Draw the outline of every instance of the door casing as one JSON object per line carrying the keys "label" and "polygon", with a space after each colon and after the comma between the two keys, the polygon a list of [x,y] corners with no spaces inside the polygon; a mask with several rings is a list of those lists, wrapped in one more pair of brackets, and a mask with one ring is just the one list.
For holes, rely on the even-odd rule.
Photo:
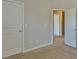
{"label": "door casing", "polygon": [[[54,22],[54,15],[53,15],[54,13],[53,12],[54,10],[63,10],[65,15],[65,12],[67,9],[50,9],[50,26],[51,26],[51,30],[50,31],[51,31],[51,44],[53,44],[54,41],[54,33],[53,33],[54,32],[54,23],[53,22]],[[65,43],[65,39],[64,39],[64,44],[67,44]],[[68,45],[70,46],[73,47],[72,45]],[[72,8],[72,9],[76,9],[76,8]],[[65,26],[65,22],[64,22],[64,26]],[[64,27],[64,31],[65,31],[65,27]],[[65,37],[65,33],[64,33],[64,37]],[[64,21],[65,21],[65,18],[64,18]],[[77,45],[77,42],[76,42],[76,45]],[[76,26],[78,26],[76,25]],[[77,39],[77,38],[76,38]],[[77,40],[76,41],[77,41]]]}
{"label": "door casing", "polygon": [[50,29],[51,35],[51,44],[55,43],[54,42],[54,12],[52,11],[57,10],[61,10],[65,11],[65,9],[50,9],[50,21],[51,31]]}

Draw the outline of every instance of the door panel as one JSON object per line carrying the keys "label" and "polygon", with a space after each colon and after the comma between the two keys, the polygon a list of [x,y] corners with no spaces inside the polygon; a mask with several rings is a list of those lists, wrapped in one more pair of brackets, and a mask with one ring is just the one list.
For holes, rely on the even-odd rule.
{"label": "door panel", "polygon": [[74,8],[70,9],[66,9],[65,12],[65,44],[66,44],[75,48],[76,48],[76,39],[77,41],[76,36],[76,30],[77,32],[76,27],[76,9]]}
{"label": "door panel", "polygon": [[[2,5],[3,3],[2,10],[3,8],[2,14],[3,12],[2,16],[3,20],[2,18],[2,31],[3,29],[2,34],[2,39],[3,37],[2,41],[3,47],[2,48],[3,52],[3,56],[4,58],[6,54],[7,56],[5,57],[10,56],[10,53],[12,56],[11,52],[14,51],[16,51],[14,53],[16,54],[17,51],[18,53],[21,52],[21,43],[23,39],[23,33],[20,33],[19,30],[21,30],[22,32],[23,28],[23,10],[22,6],[19,5],[11,2],[7,2],[3,1]],[[9,55],[8,56],[8,54],[9,54]]]}

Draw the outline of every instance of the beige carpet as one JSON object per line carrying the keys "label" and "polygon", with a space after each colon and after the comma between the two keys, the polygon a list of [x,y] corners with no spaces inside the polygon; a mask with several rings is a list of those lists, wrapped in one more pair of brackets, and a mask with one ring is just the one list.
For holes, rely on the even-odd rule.
{"label": "beige carpet", "polygon": [[34,50],[23,54],[20,54],[12,56],[5,58],[6,59],[77,59],[76,56],[77,56],[76,53],[76,49],[65,45],[63,41],[63,37],[55,37],[54,40],[54,44],[46,47]]}

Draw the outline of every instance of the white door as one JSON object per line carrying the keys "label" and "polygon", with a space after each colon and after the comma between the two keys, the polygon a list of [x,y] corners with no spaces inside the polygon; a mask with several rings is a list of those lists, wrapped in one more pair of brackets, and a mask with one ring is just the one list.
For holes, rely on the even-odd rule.
{"label": "white door", "polygon": [[72,47],[76,48],[76,42],[77,44],[76,39],[77,41],[76,34],[77,33],[76,26],[76,19],[77,21],[76,16],[76,8],[71,8],[73,9],[66,9],[65,12],[65,44],[66,44]]}
{"label": "white door", "polygon": [[59,36],[60,34],[60,16],[55,14],[54,15],[54,36]]}
{"label": "white door", "polygon": [[3,29],[2,34],[2,39],[3,37],[2,41],[3,47],[2,46],[3,54],[3,58],[6,57],[16,54],[21,52],[22,48],[23,32],[22,33],[23,29],[23,5],[22,4],[18,4],[13,2],[9,2],[3,1],[2,6],[2,11],[3,9],[2,14],[2,19],[3,17],[2,22],[2,31]]}

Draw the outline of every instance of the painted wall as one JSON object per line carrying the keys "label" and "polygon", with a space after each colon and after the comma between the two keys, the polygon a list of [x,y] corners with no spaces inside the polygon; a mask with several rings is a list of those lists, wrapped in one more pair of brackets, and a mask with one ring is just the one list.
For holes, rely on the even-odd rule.
{"label": "painted wall", "polygon": [[29,0],[25,2],[25,34],[23,35],[25,35],[24,39],[25,37],[24,44],[24,48],[25,50],[40,46],[41,45],[42,45],[46,44],[51,43],[50,34],[50,21],[48,20],[49,18],[47,11],[48,13],[48,11],[44,9],[48,9],[42,5],[42,2],[40,7],[40,0]]}
{"label": "painted wall", "polygon": [[65,26],[64,28],[65,24],[65,12],[62,12],[62,35],[66,34],[65,33]]}
{"label": "painted wall", "polygon": [[76,0],[20,0],[25,3],[24,7],[25,9],[24,8],[25,13],[24,11],[25,15],[25,31],[24,44],[24,48],[25,50],[28,49],[41,45],[43,45],[49,43],[50,43],[51,39],[50,38],[50,9],[57,8],[72,8],[76,7]]}
{"label": "painted wall", "polygon": [[61,35],[60,32],[60,16],[55,14],[54,15],[54,36],[60,36]]}

